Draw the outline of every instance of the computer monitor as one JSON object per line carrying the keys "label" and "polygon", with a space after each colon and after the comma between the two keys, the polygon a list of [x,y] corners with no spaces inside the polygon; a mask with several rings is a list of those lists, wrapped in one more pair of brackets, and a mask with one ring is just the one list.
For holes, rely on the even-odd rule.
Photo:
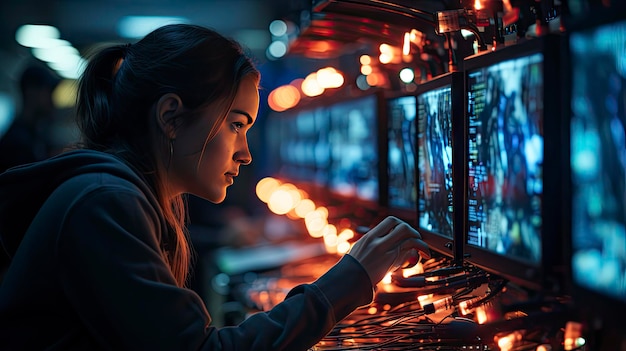
{"label": "computer monitor", "polygon": [[268,157],[266,157],[272,175],[284,181],[293,183],[305,190],[319,193],[328,184],[328,173],[330,149],[328,136],[329,124],[329,116],[327,108],[321,106],[300,108],[281,112],[273,112],[268,115],[265,125]]}
{"label": "computer monitor", "polygon": [[616,326],[618,321],[623,327],[623,319],[626,314],[626,63],[624,58],[626,38],[626,11],[613,10],[594,12],[593,16],[585,17],[584,22],[572,24],[566,40],[568,57],[566,61],[567,98],[565,105],[570,118],[569,167],[571,178],[570,198],[566,206],[570,211],[568,224],[570,233],[569,252],[571,290],[575,304],[583,310]]}
{"label": "computer monitor", "polygon": [[384,201],[383,205],[387,214],[395,216],[413,225],[417,223],[416,211],[417,207],[416,169],[417,107],[417,100],[414,94],[399,93],[386,97],[386,119],[387,123],[386,134],[386,149],[384,153],[387,157],[381,159],[386,169],[386,183],[383,187]]}
{"label": "computer monitor", "polygon": [[379,132],[381,128],[379,121],[381,94],[369,94],[338,101],[327,105],[330,124],[327,136],[329,148],[328,177],[328,185],[329,195],[333,201],[348,201],[372,208],[379,206],[380,196],[379,178],[381,174],[379,160],[380,149],[379,140]]}
{"label": "computer monitor", "polygon": [[420,85],[416,92],[417,104],[417,197],[418,201],[416,210],[419,230],[422,236],[432,249],[458,260],[462,260],[463,210],[464,181],[463,176],[464,162],[464,95],[463,74],[459,72],[451,72]]}
{"label": "computer monitor", "polygon": [[467,114],[467,193],[464,255],[467,262],[499,275],[531,290],[552,291],[561,289],[562,276],[559,272],[562,268],[562,193],[564,157],[561,153],[562,145],[561,87],[559,53],[561,41],[560,36],[550,35],[532,39],[497,50],[468,57],[464,62]]}

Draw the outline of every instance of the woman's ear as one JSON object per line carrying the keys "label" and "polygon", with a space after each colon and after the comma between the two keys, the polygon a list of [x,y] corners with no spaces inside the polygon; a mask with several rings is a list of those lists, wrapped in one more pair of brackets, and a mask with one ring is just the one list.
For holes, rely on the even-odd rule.
{"label": "woman's ear", "polygon": [[156,104],[156,111],[157,123],[160,128],[168,139],[176,139],[176,119],[183,110],[183,106],[182,101],[178,95],[173,93],[167,93],[160,97]]}

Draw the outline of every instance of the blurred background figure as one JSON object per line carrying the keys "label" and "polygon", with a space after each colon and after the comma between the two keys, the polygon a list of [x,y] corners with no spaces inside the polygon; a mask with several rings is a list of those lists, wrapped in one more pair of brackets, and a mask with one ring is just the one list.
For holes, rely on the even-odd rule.
{"label": "blurred background figure", "polygon": [[[6,133],[0,136],[0,173],[11,167],[44,159],[55,153],[52,146],[49,132],[54,121],[56,108],[53,103],[53,93],[60,81],[59,77],[52,71],[42,64],[30,63],[24,67],[19,80],[19,89],[21,100],[21,109],[16,115]],[[3,250],[0,254],[0,284],[9,263],[9,258]]]}
{"label": "blurred background figure", "polygon": [[29,63],[24,68],[19,80],[19,89],[21,100],[21,109],[16,115],[11,125],[4,135],[0,135],[0,172],[17,165],[37,161],[48,157],[56,153],[50,138],[50,131],[55,119],[56,109],[53,102],[53,93],[61,79],[43,64]]}

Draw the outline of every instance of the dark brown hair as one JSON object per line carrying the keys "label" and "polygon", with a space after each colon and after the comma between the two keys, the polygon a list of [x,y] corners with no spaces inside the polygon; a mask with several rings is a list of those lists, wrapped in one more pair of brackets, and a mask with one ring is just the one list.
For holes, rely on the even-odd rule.
{"label": "dark brown hair", "polygon": [[175,24],[158,28],[133,45],[116,45],[102,49],[92,56],[79,83],[77,107],[77,123],[81,132],[81,147],[108,152],[119,156],[138,171],[145,178],[157,197],[169,227],[169,235],[161,245],[166,248],[163,257],[168,263],[179,285],[183,286],[187,278],[191,254],[185,226],[185,206],[183,196],[171,198],[166,195],[167,181],[159,171],[162,165],[158,155],[167,139],[157,140],[148,133],[151,121],[151,110],[160,97],[168,93],[175,93],[180,97],[188,113],[184,113],[177,117],[177,125],[188,123],[199,115],[199,111],[211,104],[217,104],[222,111],[221,116],[212,127],[207,139],[214,136],[231,106],[241,81],[245,76],[252,75],[259,79],[259,72],[239,44],[210,29],[190,24]]}

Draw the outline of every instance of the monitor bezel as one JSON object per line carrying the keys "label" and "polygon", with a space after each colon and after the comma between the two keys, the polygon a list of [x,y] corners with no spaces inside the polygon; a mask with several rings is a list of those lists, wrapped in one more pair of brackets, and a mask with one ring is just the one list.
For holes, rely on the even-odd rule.
{"label": "monitor bezel", "polygon": [[[465,132],[466,148],[469,148],[469,123],[468,106],[469,84],[468,75],[475,70],[504,61],[537,53],[543,53],[543,104],[544,156],[542,205],[541,212],[542,222],[541,237],[542,245],[540,262],[536,265],[504,255],[497,254],[484,248],[468,244],[469,221],[466,215],[464,223],[463,252],[465,261],[484,270],[500,276],[521,287],[547,293],[556,293],[563,290],[563,210],[563,180],[562,171],[566,161],[562,152],[564,133],[562,110],[560,106],[562,99],[561,93],[560,52],[562,36],[557,34],[550,34],[543,37],[535,38],[494,51],[485,52],[467,57],[464,62],[465,82],[466,95],[465,93],[466,128]],[[466,173],[464,174],[466,191],[465,214],[469,211],[468,153],[465,157]],[[554,116],[551,120],[545,116]]]}
{"label": "monitor bezel", "polygon": [[[449,72],[419,85],[414,94],[416,98],[416,109],[419,110],[419,95],[447,86],[451,86],[451,104],[453,131],[452,169],[453,177],[453,203],[454,209],[453,216],[454,226],[452,238],[419,226],[420,209],[419,204],[419,186],[421,170],[419,168],[419,151],[415,153],[416,171],[416,185],[418,189],[418,203],[415,211],[416,227],[430,248],[450,258],[460,264],[463,259],[463,233],[465,210],[462,205],[465,201],[465,183],[464,179],[466,143],[465,139],[464,90],[464,72]],[[419,125],[415,130],[419,134]],[[420,137],[416,136],[416,144]],[[418,150],[418,144],[415,149]]]}

